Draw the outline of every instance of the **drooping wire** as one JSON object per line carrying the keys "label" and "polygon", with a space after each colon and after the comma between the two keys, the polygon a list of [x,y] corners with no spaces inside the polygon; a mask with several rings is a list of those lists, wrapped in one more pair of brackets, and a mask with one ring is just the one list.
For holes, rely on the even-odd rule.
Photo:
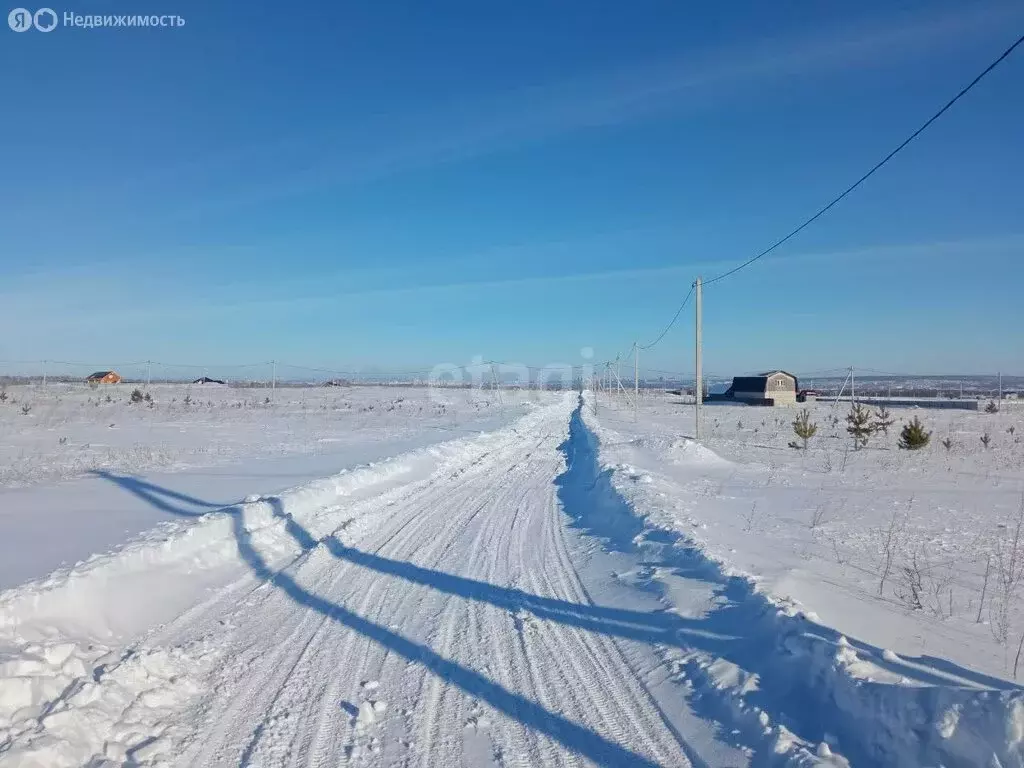
{"label": "drooping wire", "polygon": [[639,350],[647,350],[652,348],[658,344],[674,326],[693,294],[695,286],[691,285],[690,290],[680,305],[672,319],[655,340],[648,344],[639,346]]}
{"label": "drooping wire", "polygon": [[726,272],[704,281],[705,286],[718,282],[742,270],[770,253],[802,231],[841,201],[880,169],[922,133],[1010,55],[1024,40],[1023,34],[1018,39],[915,131],[894,149],[836,197],[793,230],[751,258]]}

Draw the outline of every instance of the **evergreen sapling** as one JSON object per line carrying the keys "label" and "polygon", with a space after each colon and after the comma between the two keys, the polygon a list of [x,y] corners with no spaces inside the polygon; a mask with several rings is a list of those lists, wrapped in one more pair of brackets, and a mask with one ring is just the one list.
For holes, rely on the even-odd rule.
{"label": "evergreen sapling", "polygon": [[[918,450],[924,448],[929,444],[931,433],[924,429],[924,425],[920,422],[919,418],[915,416],[912,420],[903,427],[899,441],[899,448],[906,450]],[[952,444],[952,441],[948,440],[942,442],[948,452]]]}
{"label": "evergreen sapling", "polygon": [[871,413],[867,408],[858,403],[854,403],[849,413],[846,418],[847,426],[846,431],[853,437],[855,450],[859,450],[863,447],[867,445],[868,439],[874,430],[874,426],[871,422]]}

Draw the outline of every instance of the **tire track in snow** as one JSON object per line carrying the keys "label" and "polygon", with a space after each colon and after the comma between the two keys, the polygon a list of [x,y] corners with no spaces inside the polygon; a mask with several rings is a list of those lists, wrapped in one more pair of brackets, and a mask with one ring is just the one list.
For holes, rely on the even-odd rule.
{"label": "tire track in snow", "polygon": [[[422,763],[429,768],[434,764],[434,745],[439,737],[439,731],[445,727],[462,739],[465,719],[461,714],[465,703],[461,692],[450,691],[439,678],[434,678],[429,682],[430,692],[425,702],[417,708],[425,711],[425,721],[420,731],[423,735]],[[466,643],[455,644],[459,619],[472,612],[467,602],[448,599],[439,633],[441,644],[437,651],[447,658],[455,658],[465,655]],[[480,527],[468,549],[468,561],[462,569],[464,573],[473,573],[478,570],[480,561],[492,547],[491,542],[495,533],[485,521]],[[487,510],[491,512],[486,518],[489,522],[508,508],[508,495],[516,490],[515,484],[505,484],[497,495],[486,500],[477,512]],[[489,534],[486,546],[481,545],[485,534]],[[538,442],[538,447],[551,435],[547,435]]]}
{"label": "tire track in snow", "polygon": [[[227,620],[230,667],[199,711],[192,747],[184,753],[180,765],[237,765],[240,757],[260,767],[301,765],[316,768],[339,764],[455,766],[465,761],[470,739],[474,750],[489,742],[497,765],[687,765],[673,736],[656,714],[628,712],[643,700],[631,670],[608,637],[592,643],[584,630],[543,619],[528,636],[515,630],[516,608],[529,608],[529,594],[508,603],[517,586],[542,597],[583,604],[560,539],[549,528],[562,524],[553,480],[564,467],[557,446],[567,433],[568,408],[548,409],[521,431],[504,430],[498,449],[381,496],[386,501],[356,503],[352,511],[375,508],[376,523],[367,530],[344,532],[345,544],[322,543],[250,595],[247,605],[224,612],[220,603],[196,627]],[[375,696],[408,704],[403,711],[391,706],[371,732],[382,738],[408,727],[409,742],[387,737],[382,750],[345,755],[344,748],[362,740],[341,702],[366,678],[381,681]],[[469,715],[485,715],[488,723],[467,733]]]}
{"label": "tire track in snow", "polygon": [[[572,659],[580,670],[577,678],[583,680],[615,680],[616,693],[612,696],[597,696],[593,699],[617,738],[621,738],[627,729],[621,724],[628,722],[630,731],[644,736],[649,753],[657,756],[660,761],[670,760],[684,745],[677,733],[671,743],[664,740],[656,741],[649,736],[663,732],[655,724],[668,725],[665,718],[614,641],[609,637],[566,626],[557,634],[565,641],[558,652]],[[544,536],[557,560],[555,567],[535,570],[544,585],[535,587],[566,602],[589,606],[593,605],[573,567],[566,543],[561,509],[553,506],[543,522]]]}
{"label": "tire track in snow", "polygon": [[[282,716],[290,711],[289,703],[306,700],[306,680],[320,669],[359,670],[366,681],[374,676],[366,671],[366,659],[372,651],[372,641],[353,632],[336,627],[328,616],[320,629],[325,633],[339,632],[343,637],[340,660],[316,665],[323,643],[309,643],[303,652],[304,657],[311,648],[310,659],[300,659],[280,688],[286,697],[283,712],[269,711],[267,718],[253,730],[253,749],[248,756],[261,756],[260,765],[285,765],[284,761],[271,759],[275,752],[280,752],[279,743],[285,736],[279,728]],[[430,525],[429,519],[420,508],[412,506],[390,532],[366,548],[378,555],[391,547],[401,552],[407,544],[422,536],[423,528]],[[327,582],[315,577],[310,590],[318,594],[337,594],[337,584],[354,566],[342,562],[341,569],[332,555],[321,547],[313,551],[303,570],[313,570],[314,575],[325,574]],[[368,616],[379,622],[388,607],[396,608],[388,598],[387,587],[382,580],[374,580],[368,588],[361,590],[361,599],[357,611],[359,615]],[[319,702],[318,712],[325,720],[317,719],[317,733],[327,733],[333,736],[346,729],[349,733],[349,749],[360,747],[352,737],[352,728],[338,729],[337,717],[331,717],[339,708],[337,698]],[[337,760],[338,751],[320,743],[302,745],[298,750],[297,762],[318,765]],[[452,543],[445,537],[441,536],[433,540],[434,544],[428,551],[428,558],[435,563],[442,558]],[[469,482],[469,475],[489,454],[484,454],[455,475],[462,486]],[[255,751],[259,742],[270,736],[270,756]],[[363,659],[359,666],[353,666],[352,659],[360,647],[363,651]],[[347,604],[352,596],[351,590],[337,597],[338,604]],[[266,728],[268,722],[277,728],[277,733]],[[293,726],[293,739],[299,726],[297,720]],[[408,596],[396,604],[402,608]],[[348,686],[353,687],[353,680],[346,680]]]}
{"label": "tire track in snow", "polygon": [[[221,753],[212,754],[209,747],[222,741],[225,735],[247,717],[255,701],[265,700],[286,685],[288,677],[281,678],[281,668],[296,669],[299,657],[289,655],[289,651],[297,647],[304,649],[310,647],[312,636],[303,641],[298,639],[303,630],[320,615],[302,612],[302,621],[288,636],[276,643],[276,650],[268,658],[264,654],[266,639],[255,635],[256,639],[245,649],[253,653],[242,666],[243,672],[258,664],[269,671],[269,677],[252,676],[243,690],[230,697],[228,709],[210,717],[219,724],[212,734],[204,739],[208,746],[196,756],[194,764],[209,765],[219,764]],[[425,525],[425,520],[418,519],[414,509],[400,517],[386,522],[384,530],[371,530],[364,538],[372,540],[373,551],[379,551],[415,522],[414,533]],[[324,570],[330,581],[316,581],[314,587],[317,594],[332,594],[339,581],[346,576],[345,568],[328,568]],[[265,596],[271,602],[291,602],[288,597],[275,590],[267,592],[268,583],[262,580],[251,592],[246,602]],[[264,732],[262,721],[252,728],[248,745],[240,752],[244,758],[247,747],[251,756]],[[306,564],[319,550],[312,550],[291,561],[288,568],[296,568]],[[322,616],[313,632],[334,627],[330,616]],[[414,497],[417,488],[402,488],[398,493],[400,501],[403,497]],[[371,508],[380,506],[380,499],[372,499],[364,503]],[[365,611],[373,595],[367,594],[360,609]],[[236,661],[231,667],[238,669],[240,665]],[[384,506],[394,506],[401,502],[397,501]],[[355,637],[350,640],[357,643],[360,638]]]}
{"label": "tire track in snow", "polygon": [[[529,691],[532,698],[550,711],[565,714],[567,708],[545,679],[544,670],[533,659],[524,640],[521,611],[511,614],[505,610],[488,606],[483,613],[492,620],[496,651],[500,653],[503,646],[508,645],[508,654],[516,660],[502,666],[516,672],[515,685],[517,690]],[[530,514],[523,523],[523,510],[531,511],[530,501],[539,490],[543,495],[550,483],[542,483],[540,488],[531,486],[524,495],[506,529],[500,524],[504,521],[498,517],[494,522],[504,539],[503,546],[492,548],[490,567],[484,577],[487,583],[510,587],[519,581],[523,568],[528,562],[523,556],[523,538],[519,539],[518,560],[511,557],[515,532],[529,527]],[[517,740],[507,736],[507,742],[529,744],[532,748],[529,754],[518,756],[518,765],[572,765],[577,763],[572,756],[564,755],[544,737],[526,730]],[[554,477],[554,469],[541,477]]]}

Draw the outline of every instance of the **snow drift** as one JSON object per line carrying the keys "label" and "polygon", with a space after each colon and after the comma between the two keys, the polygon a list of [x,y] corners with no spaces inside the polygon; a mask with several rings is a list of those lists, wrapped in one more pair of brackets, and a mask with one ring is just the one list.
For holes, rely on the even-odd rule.
{"label": "snow drift", "polygon": [[[728,713],[753,748],[769,743],[771,750],[797,764],[842,761],[836,751],[856,765],[1024,766],[1024,691],[1014,685],[962,670],[944,677],[942,668],[956,668],[952,663],[903,660],[894,653],[842,635],[818,622],[815,614],[794,601],[765,593],[755,576],[735,570],[724,558],[712,556],[693,534],[695,522],[677,519],[666,505],[666,497],[685,492],[651,466],[638,467],[626,461],[630,441],[603,426],[588,406],[581,409],[578,442],[593,441],[598,463],[595,473],[625,502],[621,506],[637,517],[634,546],[653,551],[648,560],[665,564],[652,580],[684,615],[700,615],[699,630],[717,640],[693,643],[697,648],[666,649],[666,658],[681,679],[689,680],[693,703]],[[711,465],[728,463],[692,441],[678,441],[664,450],[665,459]],[[701,583],[711,588],[711,602],[695,611],[677,600]],[[972,687],[953,682],[973,677],[978,682]]]}

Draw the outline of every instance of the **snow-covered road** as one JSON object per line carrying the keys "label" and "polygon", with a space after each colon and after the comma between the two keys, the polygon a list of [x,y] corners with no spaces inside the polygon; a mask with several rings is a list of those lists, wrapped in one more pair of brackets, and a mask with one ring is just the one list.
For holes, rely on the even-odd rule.
{"label": "snow-covered road", "polygon": [[[85,674],[51,681],[59,695],[43,704],[29,721],[7,701],[12,727],[0,751],[21,765],[71,765],[104,758],[113,764],[260,765],[414,764],[419,765],[688,765],[686,745],[614,638],[665,632],[649,612],[594,606],[572,563],[579,533],[567,527],[559,497],[572,475],[566,468],[568,425],[576,398],[567,397],[556,405],[541,407],[509,428],[434,454],[432,466],[407,472],[426,458],[406,460],[405,482],[366,480],[376,491],[340,504],[296,503],[278,497],[220,511],[220,533],[203,530],[209,519],[162,544],[165,577],[182,579],[167,609],[140,606],[147,597],[109,584],[132,581],[129,567],[112,560],[61,585],[39,586],[44,597],[8,602],[7,618],[34,612],[29,621],[13,621],[20,640],[48,635],[46,600],[66,605],[97,600],[110,612],[136,613],[98,625],[86,615],[74,630],[82,639],[76,649],[24,645],[22,655],[74,657]],[[174,555],[181,538],[201,538],[204,553],[229,533],[245,568],[232,570],[207,553],[202,570],[193,569],[197,554]],[[203,511],[201,501],[161,487],[125,488],[180,508],[183,516]],[[97,659],[92,639],[134,635],[125,648],[107,639],[108,656]],[[260,506],[270,506],[271,523],[254,524]],[[35,690],[45,687],[45,674],[36,674]],[[22,678],[35,671],[22,658]],[[182,594],[196,595],[186,608]]]}
{"label": "snow-covered road", "polygon": [[[206,723],[183,754],[185,765],[337,765],[345,756],[390,764],[410,758],[416,765],[579,765],[581,756],[603,765],[686,765],[680,745],[611,638],[592,629],[607,619],[591,605],[571,563],[554,481],[565,468],[558,447],[565,439],[566,412],[560,418],[540,420],[535,430],[514,432],[506,443],[481,452],[457,468],[389,494],[387,521],[363,534],[338,533],[315,542],[297,523],[289,529],[307,553],[272,579],[272,586],[227,595],[166,631],[159,642],[174,645],[227,626],[227,664],[217,672],[201,706]],[[247,553],[257,574],[267,569],[258,552]]]}
{"label": "snow-covered road", "polygon": [[1019,757],[1020,695],[921,685],[911,664],[818,626],[794,608],[775,604],[698,553],[670,528],[653,528],[618,489],[620,480],[642,486],[651,477],[602,465],[582,400],[568,394],[491,433],[442,444],[284,492],[209,512],[216,505],[153,483],[122,480],[121,489],[175,512],[184,522],[72,571],[0,594],[0,766],[144,766],[657,766],[846,765],[825,741],[838,742],[864,765],[977,764],[978,755]]}

